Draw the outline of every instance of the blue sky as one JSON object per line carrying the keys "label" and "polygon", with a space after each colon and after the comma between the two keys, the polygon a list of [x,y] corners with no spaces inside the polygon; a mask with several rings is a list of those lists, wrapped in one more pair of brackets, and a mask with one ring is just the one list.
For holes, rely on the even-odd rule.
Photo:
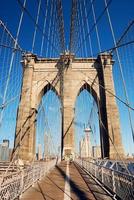
{"label": "blue sky", "polygon": [[[134,0],[113,0],[109,8],[110,13],[116,38],[117,41],[130,21],[134,19]],[[7,26],[10,31],[15,38],[16,32],[19,21],[21,10],[20,6],[16,0],[2,0],[0,8],[0,18]],[[132,92],[133,91],[134,77],[134,70],[133,66],[134,60],[132,55],[134,54],[132,46],[130,46],[122,52],[123,47],[120,51],[120,54],[123,67],[123,71],[127,84],[127,89],[130,103],[134,108],[134,96]],[[19,99],[16,99],[13,104],[10,104],[6,107],[4,112],[2,125],[0,128],[0,141],[6,137],[10,138],[12,145],[13,145],[17,107]],[[123,143],[125,147],[126,153],[130,153],[134,152],[134,145],[132,139],[128,117],[127,111],[125,107],[118,102],[120,113],[121,127],[122,133]],[[19,39],[19,43],[24,50],[31,51],[34,27],[34,26],[29,18],[25,13],[20,33]],[[19,63],[20,55],[16,56],[16,65],[14,61],[14,63],[7,95],[7,100],[9,100],[13,97],[17,95],[17,90],[19,94],[21,84],[22,72],[22,68]],[[89,94],[84,91],[78,98],[76,102],[76,109],[79,113],[79,107],[82,113],[81,117],[77,116],[77,119],[79,122],[87,124],[89,118],[91,106],[92,105],[89,99]],[[113,42],[111,34],[106,16],[104,16],[98,25],[98,27],[102,49],[103,50],[113,47]],[[0,79],[0,94],[3,98],[5,85],[9,68],[10,58],[10,54],[7,50],[2,50],[4,53],[0,55],[1,60],[0,61],[1,65],[0,70],[1,74]],[[57,141],[58,133],[56,138],[55,127],[58,122],[58,120],[53,127],[51,123],[54,118],[53,112],[60,116],[60,111],[59,113],[60,106],[57,101],[57,111],[55,111],[55,105],[54,103],[57,98],[54,94],[48,93],[48,98],[44,97],[44,101],[48,108],[52,111],[51,116],[47,110],[47,117],[51,127],[52,127],[52,132],[55,141]],[[70,30],[71,2],[71,0],[62,0],[64,20],[65,36],[66,46],[66,50],[69,46]],[[120,76],[118,68],[118,63],[115,63],[113,72],[116,90],[118,95],[125,100],[122,84],[120,80]],[[30,12],[35,19],[38,7],[37,0],[33,1],[27,0],[27,8]],[[96,15],[98,17],[104,7],[104,0],[95,0],[94,4]],[[40,53],[41,40],[42,40],[41,34],[38,31],[37,34],[34,51],[35,54],[39,55]],[[93,32],[92,36],[93,52],[95,55],[98,53],[98,49],[95,32]],[[76,135],[79,139],[83,136],[83,127],[75,127]],[[99,133],[97,118],[93,121],[96,125],[96,130],[97,138]],[[43,132],[39,133],[38,130],[37,137],[38,144],[41,140]],[[92,26],[93,22],[93,18],[91,14],[88,20]],[[42,26],[43,24],[43,17],[40,16],[39,24]],[[128,39],[134,39],[132,34],[134,32],[130,32]],[[42,1],[42,6],[44,6],[44,10],[45,12],[46,0]],[[9,59],[8,61],[4,60],[3,55]],[[132,116],[132,120],[134,123],[134,115],[131,111]],[[85,102],[84,106],[81,104],[83,98]],[[58,132],[60,132],[60,122],[59,120]],[[89,5],[90,0],[86,0],[86,4]],[[10,43],[6,39],[6,35],[4,43]],[[87,114],[85,111],[85,106],[88,110]],[[2,102],[2,98],[0,98],[0,105]],[[45,42],[46,47],[47,45],[47,38]],[[44,52],[44,56],[46,50],[44,46]],[[99,144],[99,139],[97,139],[97,144]],[[114,56],[115,61],[117,56]],[[2,34],[2,30],[0,36],[0,38]],[[89,8],[87,6],[87,11]],[[57,142],[57,146],[59,145]]]}

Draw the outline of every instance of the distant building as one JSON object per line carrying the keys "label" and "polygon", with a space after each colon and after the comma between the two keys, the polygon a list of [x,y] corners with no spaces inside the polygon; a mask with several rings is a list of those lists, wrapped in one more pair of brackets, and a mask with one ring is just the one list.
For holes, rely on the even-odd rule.
{"label": "distant building", "polygon": [[85,150],[85,138],[83,138],[80,142],[79,146],[80,152],[80,157],[83,158],[86,156],[85,153],[86,155]]}
{"label": "distant building", "polygon": [[1,143],[0,145],[0,161],[8,161],[9,159],[9,148],[5,146],[4,147]]}
{"label": "distant building", "polygon": [[87,128],[84,130],[85,134],[84,138],[80,141],[79,147],[80,151],[80,157],[87,158],[92,156],[92,152],[91,139],[91,129],[89,128]]}
{"label": "distant building", "polygon": [[46,159],[50,157],[50,148],[49,150],[50,146],[49,148],[50,139],[48,134],[46,132],[44,135],[44,158]]}
{"label": "distant building", "polygon": [[12,152],[13,149],[9,148],[9,159],[7,160],[11,160]]}
{"label": "distant building", "polygon": [[35,154],[35,159],[38,160],[38,153]]}
{"label": "distant building", "polygon": [[9,140],[8,139],[4,139],[2,145],[8,147],[9,147]]}
{"label": "distant building", "polygon": [[99,146],[93,146],[92,149],[92,156],[95,158],[101,158],[101,147]]}
{"label": "distant building", "polygon": [[40,144],[38,144],[38,160],[41,160],[42,158],[42,145]]}
{"label": "distant building", "polygon": [[10,159],[11,153],[11,149],[9,149],[9,140],[8,139],[4,139],[2,144],[0,144],[0,161],[9,161]]}

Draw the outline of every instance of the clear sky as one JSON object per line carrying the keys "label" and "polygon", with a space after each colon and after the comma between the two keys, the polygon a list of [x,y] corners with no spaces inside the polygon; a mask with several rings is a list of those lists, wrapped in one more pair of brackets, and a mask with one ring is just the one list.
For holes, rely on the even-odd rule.
{"label": "clear sky", "polygon": [[[134,19],[134,0],[112,0],[109,9],[115,34],[116,40],[118,40],[130,21]],[[0,11],[0,18],[6,25],[15,38],[20,17],[21,9],[20,5],[17,0],[1,0]],[[130,103],[134,108],[134,96],[133,92],[134,76],[134,70],[133,66],[134,60],[133,56],[134,54],[134,49],[131,44],[127,49],[123,48],[120,51],[121,63],[122,61],[124,77],[127,83],[127,89]],[[78,98],[76,102],[76,109],[78,113],[81,112],[81,115],[77,114],[76,118],[78,122],[75,129],[77,141],[83,137],[83,124],[87,124],[89,119],[92,102],[88,99],[91,99],[85,90]],[[2,124],[0,128],[0,142],[4,138],[9,138],[13,146],[14,134],[18,100],[16,97],[16,100],[4,109]],[[60,105],[55,94],[48,93],[44,100],[45,103],[48,121],[55,142],[59,147],[59,142],[57,139],[60,133],[60,121],[55,122],[55,125],[51,124],[55,117],[53,116],[60,116]],[[14,64],[6,97],[6,100],[9,101],[19,93],[21,85],[22,71],[21,65],[19,63],[20,56],[18,52],[15,58]],[[133,153],[134,151],[134,146],[132,139],[128,117],[127,110],[122,104],[118,102],[120,113],[121,127],[123,142],[126,152]],[[22,48],[28,51],[32,49],[33,34],[35,26],[27,14],[25,13],[19,37],[19,43]],[[9,68],[11,52],[2,49],[0,51],[0,105],[2,104]],[[105,15],[98,25],[98,29],[100,37],[101,46],[103,50],[113,47],[113,42],[111,33],[106,15]],[[64,25],[66,48],[67,50],[69,48],[70,28],[71,4],[72,0],[62,0],[64,20]],[[118,63],[115,63],[113,72],[115,87],[118,95],[125,100],[124,94],[118,67]],[[26,8],[27,8],[34,19],[36,19],[39,0],[35,0],[33,1],[27,0]],[[95,0],[94,5],[96,16],[97,18],[104,8],[104,0]],[[42,38],[39,32],[37,32],[35,43],[34,52],[35,54],[40,55],[40,50]],[[98,50],[95,33],[94,31],[92,35],[93,54],[98,54]],[[39,128],[38,125],[37,134],[37,143],[40,143],[44,129],[41,132],[42,122]],[[99,145],[99,134],[97,117],[94,121],[97,141]],[[134,33],[133,28],[128,35],[125,40],[134,40]],[[43,14],[41,14],[39,20],[39,25],[43,27]],[[92,13],[88,20],[91,26],[94,23]],[[42,0],[42,7],[46,13],[46,0]],[[47,55],[46,54],[47,38],[45,38],[45,42],[43,56]],[[131,111],[133,127],[134,125],[134,113]],[[86,0],[87,10],[89,9],[89,4],[90,0]],[[4,43],[9,44],[9,40],[7,40],[5,34]],[[49,4],[48,21],[50,20],[50,6]],[[0,30],[0,42],[2,35],[2,30]],[[48,34],[49,25],[47,22],[47,33]],[[55,100],[57,103],[57,111],[55,107]],[[51,51],[51,47],[48,44],[49,51]],[[56,128],[58,133],[56,138]],[[117,59],[115,55],[114,57],[115,61]],[[4,59],[8,57],[8,61]],[[85,101],[84,105],[81,101]],[[50,108],[51,112],[47,112]],[[48,127],[46,131],[50,131]],[[57,128],[55,127],[59,124]],[[47,54],[50,55],[50,52]],[[23,0],[21,0],[22,4]]]}

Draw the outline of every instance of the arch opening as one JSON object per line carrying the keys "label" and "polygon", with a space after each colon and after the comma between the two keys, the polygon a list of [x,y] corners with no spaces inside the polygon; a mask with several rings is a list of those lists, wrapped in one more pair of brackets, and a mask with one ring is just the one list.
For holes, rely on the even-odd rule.
{"label": "arch opening", "polygon": [[36,159],[39,160],[45,160],[50,159],[54,157],[60,156],[61,140],[61,104],[60,99],[58,93],[54,87],[49,83],[43,88],[39,95],[40,102],[37,109],[38,111],[36,117],[37,122],[36,123],[36,140],[35,144],[36,154]]}
{"label": "arch opening", "polygon": [[102,156],[101,151],[100,132],[99,112],[99,98],[95,90],[87,83],[85,83],[80,89],[77,96],[75,104],[75,115],[74,119],[75,133],[75,151],[78,156],[85,158],[93,157],[96,158],[101,158]]}

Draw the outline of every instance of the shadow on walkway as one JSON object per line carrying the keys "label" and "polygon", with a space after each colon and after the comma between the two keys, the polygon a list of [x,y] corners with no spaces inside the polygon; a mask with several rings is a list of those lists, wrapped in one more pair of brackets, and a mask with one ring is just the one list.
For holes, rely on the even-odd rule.
{"label": "shadow on walkway", "polygon": [[69,178],[62,169],[58,166],[56,166],[56,167],[61,174],[64,178],[70,185],[70,190],[74,192],[76,195],[78,199],[83,200],[89,199],[85,193],[81,190],[80,186],[76,185],[74,181]]}
{"label": "shadow on walkway", "polygon": [[92,193],[94,196],[96,200],[103,200],[101,199],[106,200],[111,200],[113,199],[112,195],[108,194],[93,178],[82,169],[78,166],[75,164],[75,165],[81,176],[85,181],[89,189]]}

